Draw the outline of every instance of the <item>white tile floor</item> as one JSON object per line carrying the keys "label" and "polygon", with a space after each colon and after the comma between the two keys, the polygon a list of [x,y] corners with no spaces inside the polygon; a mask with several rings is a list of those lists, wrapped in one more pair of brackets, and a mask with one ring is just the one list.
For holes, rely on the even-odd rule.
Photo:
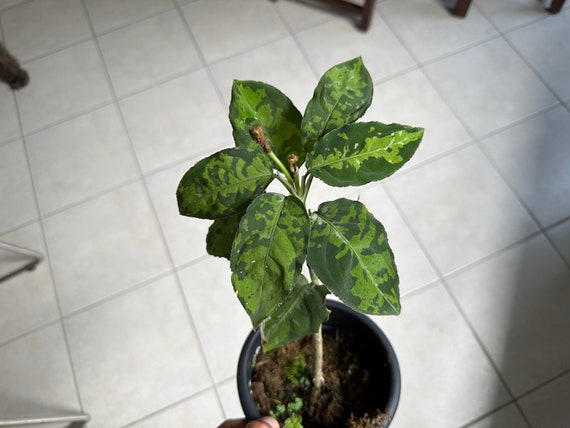
{"label": "white tile floor", "polygon": [[[227,261],[207,257],[203,243],[208,224],[178,216],[174,193],[182,173],[202,155],[232,144],[227,109],[232,78],[264,80],[282,89],[302,111],[321,72],[335,63],[361,54],[374,77],[376,97],[365,118],[424,126],[427,134],[415,160],[385,183],[341,191],[364,201],[386,225],[402,276],[403,312],[400,317],[375,319],[391,338],[401,361],[404,391],[393,427],[562,428],[570,421],[570,153],[570,6],[554,17],[543,12],[536,0],[475,0],[466,20],[452,18],[437,0],[378,0],[370,32],[361,34],[347,17],[291,0],[32,0],[0,0],[0,36],[31,73],[31,85],[15,93],[0,85],[0,240],[40,250],[47,257],[37,270],[0,284],[0,419],[85,410],[93,416],[92,427],[214,427],[225,418],[241,415],[234,383],[236,359],[250,324],[231,292]],[[316,184],[315,193],[329,195],[329,191]]]}

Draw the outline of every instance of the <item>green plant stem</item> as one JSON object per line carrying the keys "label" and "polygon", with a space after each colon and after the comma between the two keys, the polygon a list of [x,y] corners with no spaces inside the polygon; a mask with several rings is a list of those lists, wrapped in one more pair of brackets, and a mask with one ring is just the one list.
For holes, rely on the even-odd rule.
{"label": "green plant stem", "polygon": [[323,345],[322,328],[322,324],[316,333],[313,334],[314,361],[313,376],[313,384],[316,390],[320,390],[325,382],[322,369],[323,361]]}
{"label": "green plant stem", "polygon": [[279,159],[273,152],[269,152],[268,155],[277,166],[279,169],[285,176],[288,182],[295,188],[295,183],[288,170],[287,169]]}
{"label": "green plant stem", "polygon": [[[323,366],[323,346],[322,325],[320,325],[318,331],[312,335],[313,349],[314,354],[313,377],[313,385],[318,392],[321,388],[325,381],[322,370]],[[320,281],[312,269],[308,267],[311,280],[311,284],[319,285]]]}
{"label": "green plant stem", "polygon": [[303,203],[306,203],[307,197],[313,180],[313,176],[309,173],[307,173],[307,174],[303,176],[301,186],[301,196]]}
{"label": "green plant stem", "polygon": [[280,174],[275,174],[275,176],[287,189],[292,195],[297,195],[294,185],[293,185],[286,179]]}

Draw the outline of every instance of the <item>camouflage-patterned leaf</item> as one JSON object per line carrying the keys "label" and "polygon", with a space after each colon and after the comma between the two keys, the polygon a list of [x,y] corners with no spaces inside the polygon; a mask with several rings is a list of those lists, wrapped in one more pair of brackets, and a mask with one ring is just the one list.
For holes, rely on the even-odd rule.
{"label": "camouflage-patterned leaf", "polygon": [[329,312],[326,308],[325,303],[325,298],[329,291],[323,286],[309,284],[306,278],[301,274],[298,279],[297,283],[286,299],[270,316],[263,325],[262,332],[265,341],[263,347],[266,352],[317,331],[319,327],[329,317]]}
{"label": "camouflage-patterned leaf", "polygon": [[248,208],[241,222],[232,247],[230,261],[232,283],[240,301],[251,319],[254,327],[258,327],[261,322],[268,317],[289,294],[296,283],[306,256],[310,228],[308,216],[299,198],[272,193],[264,193],[255,199]]}
{"label": "camouflage-patterned leaf", "polygon": [[316,142],[331,130],[339,128],[360,118],[371,104],[373,91],[373,83],[371,77],[363,63],[361,57],[339,64],[326,71],[318,83],[313,95],[306,108],[301,124],[303,145],[308,153]]}
{"label": "camouflage-patterned leaf", "polygon": [[287,156],[292,153],[296,154],[299,158],[299,166],[304,160],[305,155],[301,142],[300,126],[301,122],[301,114],[288,97],[276,88],[263,82],[235,80],[233,84],[229,116],[233,129],[234,139],[237,146],[248,145],[252,140],[248,130],[254,125],[259,124],[262,128],[266,138],[275,154],[287,166]]}
{"label": "camouflage-patterned leaf", "polygon": [[380,180],[394,173],[400,168],[412,157],[419,145],[423,136],[423,129],[397,124],[385,124],[377,122],[361,122],[350,124],[329,133],[316,143],[312,151],[307,155],[306,166],[309,172],[331,186],[339,187],[353,185],[361,185],[374,181]]}
{"label": "camouflage-patterned leaf", "polygon": [[366,208],[362,203],[345,199],[340,199],[320,204],[318,212],[311,214],[311,234],[307,262],[326,287],[348,306],[360,312],[381,315],[398,314],[400,310],[398,276],[393,254],[389,246],[384,227]]}
{"label": "camouflage-patterned leaf", "polygon": [[211,219],[224,218],[244,211],[251,201],[264,190],[274,178],[271,161],[255,143],[249,143],[251,145],[223,150],[201,160],[188,170],[181,180],[177,190],[177,198],[180,214],[187,216]]}
{"label": "camouflage-patterned leaf", "polygon": [[226,218],[214,220],[207,233],[206,239],[207,253],[213,256],[227,258],[229,261],[230,257],[232,244],[240,222],[245,212],[243,212]]}

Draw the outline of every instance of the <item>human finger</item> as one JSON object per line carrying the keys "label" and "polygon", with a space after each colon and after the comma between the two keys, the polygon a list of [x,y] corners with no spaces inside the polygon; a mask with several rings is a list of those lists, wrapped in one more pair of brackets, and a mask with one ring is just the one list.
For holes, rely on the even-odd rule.
{"label": "human finger", "polygon": [[254,421],[249,422],[246,426],[246,428],[279,428],[279,426],[278,422],[274,418],[266,416]]}
{"label": "human finger", "polygon": [[245,428],[247,423],[245,419],[230,419],[232,420],[227,420],[221,424],[218,428]]}

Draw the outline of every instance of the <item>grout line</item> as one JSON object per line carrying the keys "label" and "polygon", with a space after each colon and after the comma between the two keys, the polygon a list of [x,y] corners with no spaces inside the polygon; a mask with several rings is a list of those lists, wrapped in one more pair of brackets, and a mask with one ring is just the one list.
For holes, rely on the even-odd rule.
{"label": "grout line", "polygon": [[[68,362],[70,367],[75,388],[75,392],[79,405],[81,411],[84,412],[84,407],[80,393],[76,371],[74,366],[66,327],[63,316],[61,301],[56,285],[55,279],[53,275],[54,270],[49,252],[49,248],[43,220],[41,215],[37,193],[36,183],[32,172],[28,147],[26,137],[22,137],[22,143],[26,158],[27,169],[32,185],[34,202],[36,210],[36,213],[39,217],[37,221],[39,225],[41,233],[42,243],[45,249],[46,255],[46,261],[52,281],[51,287],[55,299],[59,318],[53,322],[59,324],[62,332],[68,358]],[[20,132],[23,136],[23,124],[22,124],[20,108],[17,97],[13,94],[16,107]]]}
{"label": "grout line", "polygon": [[570,375],[570,369],[567,369],[547,380],[542,382],[521,394],[516,397],[517,402],[518,401],[523,398],[530,395],[548,385],[558,380]]}
{"label": "grout line", "polygon": [[[146,182],[145,177],[167,169],[172,166],[180,164],[187,160],[180,160],[170,165],[151,171],[144,173],[138,162],[132,141],[130,135],[128,136],[132,154],[138,166],[141,176],[135,179],[131,179],[128,183],[124,183],[116,186],[118,188],[136,182],[141,181],[144,187],[146,196],[154,214],[156,222],[162,238],[162,242],[168,256],[173,269],[162,273],[152,278],[106,298],[87,307],[71,313],[65,316],[62,315],[61,309],[55,285],[55,281],[53,281],[54,292],[57,300],[58,308],[60,315],[60,319],[52,321],[40,327],[35,328],[32,332],[35,332],[44,328],[60,323],[62,325],[69,357],[73,372],[74,379],[76,383],[76,389],[80,404],[82,405],[72,360],[66,333],[64,321],[69,318],[94,307],[108,302],[115,298],[137,290],[147,285],[151,282],[159,278],[175,273],[178,288],[185,304],[192,323],[192,318],[177,271],[193,265],[210,257],[205,255],[196,260],[190,261],[180,266],[175,266],[172,256],[167,244],[166,238],[159,220],[157,210],[153,203],[151,195]],[[561,221],[555,225],[553,225],[532,234],[506,247],[475,261],[452,272],[442,275],[437,268],[434,262],[429,256],[427,249],[421,242],[408,221],[403,215],[403,213],[388,190],[386,189],[388,195],[394,204],[411,233],[437,274],[438,279],[422,285],[407,293],[404,296],[408,297],[432,287],[441,282],[447,293],[451,294],[446,285],[444,280],[457,274],[492,257],[501,252],[506,251],[510,248],[536,236],[543,232],[552,228],[568,219]],[[491,135],[497,134],[516,125],[517,123],[510,124],[481,137],[475,138],[463,122],[457,115],[456,111],[450,107],[445,99],[441,95],[439,91],[432,81],[428,77],[428,80],[435,89],[438,95],[449,108],[450,112],[455,116],[473,139],[473,140],[447,151],[425,160],[402,171],[404,174],[432,163],[449,155],[470,146],[476,145],[479,146],[478,141]],[[134,24],[135,22],[130,22],[121,27],[110,30],[106,33],[96,34],[88,15],[88,21],[92,32],[92,39],[95,43],[98,50],[100,60],[106,76],[107,82],[111,89],[114,99],[103,106],[100,106],[91,111],[111,105],[114,105],[121,118],[124,130],[128,134],[128,130],[121,111],[119,103],[120,99],[116,95],[113,88],[111,79],[106,66],[98,41],[98,37],[111,32],[119,30],[121,28]],[[69,206],[61,208],[56,211],[43,216],[40,212],[31,169],[29,159],[26,142],[26,138],[23,134],[22,126],[18,107],[18,119],[20,122],[20,131],[22,136],[10,142],[22,140],[26,153],[28,167],[34,189],[34,196],[36,200],[36,207],[39,218],[25,224],[32,224],[39,221],[46,251],[48,250],[46,237],[44,229],[44,220],[53,215],[69,208]],[[211,82],[216,90],[223,105],[225,105],[224,97],[215,81],[210,67],[235,56],[241,55],[245,52],[240,52],[227,58],[215,62],[211,64],[207,63],[192,33],[179,4],[176,4],[175,8],[180,15],[200,56],[203,67],[207,70]],[[400,40],[398,35],[388,23],[386,19],[384,21],[389,28],[416,62],[417,66],[425,76],[424,66],[443,59],[448,56],[451,57],[462,51],[456,51],[445,56],[434,59],[422,64],[413,56],[407,46]],[[170,405],[159,411],[133,422],[127,425],[130,426],[155,414],[168,409],[213,387],[220,407],[223,413],[225,411],[215,385],[204,390]],[[314,73],[316,78],[319,78],[318,73],[311,62],[309,57],[302,47],[297,37],[286,24],[286,26],[289,32],[310,68]],[[72,118],[65,119],[41,129],[33,132],[30,135],[80,116],[92,112],[90,111],[86,113],[84,112]],[[392,76],[380,79],[379,82],[387,81],[400,76],[416,69],[415,68],[397,73]],[[80,205],[86,201],[94,199],[114,189],[103,191],[94,196],[70,205],[73,206]],[[168,79],[163,82],[151,85],[147,88],[141,90],[137,93],[150,89],[173,79]],[[476,339],[485,354],[489,359],[496,371],[496,368],[493,363],[482,344],[478,341],[476,336]],[[524,396],[552,381],[550,380],[528,392],[522,395]],[[537,116],[545,111],[556,108],[558,105],[549,107],[542,112],[539,112],[531,117]],[[274,40],[251,49],[255,49],[276,42]],[[494,410],[496,411],[512,403],[516,403],[516,399]],[[82,1],[84,11],[88,14],[88,10],[85,1]],[[17,339],[9,339],[8,342],[0,343],[0,347]],[[202,343],[200,340],[201,352],[205,359],[205,355]],[[210,378],[214,381],[213,375],[208,364],[207,366],[210,372]],[[153,17],[146,17],[136,22],[140,22],[152,18]],[[527,118],[518,120],[519,124],[529,119]],[[483,418],[495,411],[481,416],[478,420]],[[20,225],[11,230],[19,229],[25,225]],[[461,50],[469,49],[477,45],[472,45]],[[277,8],[277,13],[283,21],[283,18]],[[562,105],[570,111],[570,105]],[[553,380],[561,377],[569,372],[565,372]],[[18,336],[18,338],[32,333],[31,332]],[[186,72],[175,78],[188,74],[190,72]],[[454,303],[458,308],[458,303],[452,298]],[[188,158],[200,156],[200,153]],[[153,16],[167,12],[162,11]],[[128,94],[124,97],[132,96],[134,94]],[[196,336],[200,341],[199,336],[196,331]],[[460,311],[463,317],[466,318],[462,311]],[[473,331],[470,324],[468,324],[469,328]],[[219,384],[229,380],[226,380],[218,383]],[[375,13],[379,13],[376,8]],[[504,383],[503,379],[499,379]],[[195,327],[192,328],[195,332]]]}
{"label": "grout line", "polygon": [[[8,339],[4,341],[0,342],[0,347],[20,339],[45,328],[49,327],[62,321],[65,321],[102,306],[109,303],[114,300],[136,292],[162,279],[176,274],[176,271],[181,270],[199,263],[211,256],[205,255],[190,261],[173,269],[169,269],[152,276],[141,281],[109,295],[101,298],[87,305],[66,313],[61,312],[57,318],[38,325],[29,330]],[[49,261],[49,256],[45,258]],[[51,264],[50,266],[50,274],[51,272]],[[55,286],[55,281],[51,281],[53,282]]]}
{"label": "grout line", "polygon": [[[94,38],[100,61],[108,83],[116,110],[128,140],[130,151],[141,178],[140,181],[142,184],[147,203],[152,213],[154,221],[160,236],[162,247],[169,261],[170,267],[169,273],[175,271],[176,267],[159,219],[159,217],[146,181],[144,175],[142,168],[138,159],[131,135],[127,126],[125,118],[119,105],[118,100],[99,42],[95,34],[94,28],[87,8],[85,2],[87,0],[82,0],[83,7],[88,17],[90,28]],[[188,306],[184,296],[181,284],[177,275],[174,275],[178,290],[180,294],[187,317],[189,322],[189,326],[198,339],[199,337]],[[207,361],[202,344],[200,344],[200,353],[205,363]],[[213,383],[213,377],[211,371],[209,370],[210,381]]]}
{"label": "grout line", "polygon": [[107,304],[114,300],[121,298],[125,296],[136,292],[162,279],[172,275],[174,271],[172,269],[168,269],[133,285],[117,291],[107,296],[101,298],[89,304],[64,314],[62,317],[64,320],[68,320],[91,310],[98,308]]}
{"label": "grout line", "polygon": [[23,333],[14,336],[4,341],[0,342],[0,348],[7,346],[24,338],[32,335],[37,333],[42,330],[52,327],[56,325],[61,324],[63,318],[60,317],[44,323],[31,329],[27,330]]}
{"label": "grout line", "polygon": [[208,78],[214,89],[217,94],[219,100],[223,111],[228,111],[225,107],[225,100],[222,93],[220,89],[216,83],[213,73],[211,69],[211,64],[208,64],[206,57],[194,34],[186,17],[181,7],[176,0],[174,0],[176,4],[175,8],[190,39],[192,44],[195,49],[199,59],[208,76]]}
{"label": "grout line", "polygon": [[128,428],[134,426],[139,423],[166,412],[171,409],[172,409],[204,394],[211,390],[216,390],[215,385],[213,385],[198,391],[187,396],[177,400],[169,404],[138,419],[128,423],[120,428]]}
{"label": "grout line", "polygon": [[[188,326],[195,336],[200,348],[200,354],[204,364],[207,369],[211,385],[215,385],[215,379],[204,349],[204,344],[198,331],[184,292],[182,284],[176,270],[176,266],[162,227],[155,204],[154,204],[144,173],[137,156],[135,148],[115,91],[112,82],[98,39],[95,35],[93,26],[90,20],[91,30],[94,36],[100,60],[103,67],[120,120],[126,133],[132,155],[138,170],[142,178],[141,181],[148,204],[152,212],[155,224],[159,232],[163,249],[171,266],[178,293],[188,321]],[[192,42],[195,43],[194,39],[186,22],[178,4],[175,5],[176,9],[184,25],[186,26]],[[223,409],[220,397],[214,388],[219,407]],[[197,52],[202,61],[202,54],[198,46],[196,46]],[[207,68],[211,80],[211,71]],[[86,10],[85,0],[83,0],[83,5]]]}
{"label": "grout line", "polygon": [[[550,245],[565,265],[570,269],[570,261],[566,260],[563,254],[547,232],[547,230],[552,228],[555,225],[547,226],[543,226],[528,204],[524,200],[517,190],[512,185],[499,166],[490,156],[482,144],[478,144],[479,147],[484,156],[491,165],[495,171],[500,177],[510,191],[516,198],[537,227],[540,232],[550,244]],[[564,220],[554,223],[557,224],[564,222]]]}
{"label": "grout line", "polygon": [[[204,53],[191,29],[190,25],[185,16],[180,5],[176,1],[176,10],[190,38],[191,42],[194,46],[201,63],[204,65],[206,71],[210,82],[217,94],[221,106],[224,111],[225,100],[221,91],[216,82],[209,64],[207,62]],[[200,346],[202,355],[212,384],[215,385],[215,378],[211,367],[205,352],[204,342],[195,325],[194,319],[179,276],[178,271],[176,271],[175,277],[178,285],[179,293],[192,325],[193,330]],[[214,386],[214,391],[217,403],[223,414],[223,405],[222,400],[216,388]],[[172,255],[169,250],[169,257],[173,265],[174,263]],[[205,256],[201,259],[207,258]]]}
{"label": "grout line", "polygon": [[[310,27],[301,31],[295,32],[287,22],[283,16],[282,13],[275,3],[273,3],[273,6],[277,15],[289,34],[288,36],[294,41],[294,43],[300,52],[303,58],[317,81],[321,77],[319,71],[310,59],[310,55],[306,51],[300,42],[298,34],[315,27]],[[327,24],[338,18],[330,17],[332,18],[316,25],[318,27]]]}
{"label": "grout line", "polygon": [[493,415],[498,412],[506,408],[511,405],[514,405],[518,410],[521,416],[526,423],[528,428],[532,428],[530,424],[526,419],[522,413],[521,409],[517,406],[516,400],[511,400],[506,403],[501,405],[486,413],[460,426],[459,428],[467,428],[475,426],[479,422],[480,422],[486,418]]}
{"label": "grout line", "polygon": [[413,227],[408,217],[404,212],[388,187],[389,186],[385,186],[385,190],[413,237],[416,241],[441,282],[442,286],[461,316],[461,317],[470,331],[474,339],[485,356],[503,386],[513,401],[515,399],[514,395],[500,371],[498,366],[492,358],[470,320],[452,291],[448,283],[447,279],[450,275],[444,275],[439,267],[428,251],[428,250]]}
{"label": "grout line", "polygon": [[[512,50],[516,54],[551,93],[559,103],[564,104],[564,101],[530,63],[522,53],[511,41],[508,37],[508,35],[517,31],[523,28],[529,27],[539,22],[552,18],[553,15],[544,10],[544,14],[536,19],[530,21],[519,25],[504,31],[499,28],[494,21],[490,19],[480,7],[475,2],[475,6],[481,14],[495,29]],[[564,13],[563,9],[560,13]]]}
{"label": "grout line", "polygon": [[104,30],[100,32],[95,31],[94,25],[92,24],[92,20],[90,17],[90,12],[86,2],[85,5],[85,9],[89,16],[89,21],[90,25],[93,29],[92,34],[94,38],[98,38],[123,29],[132,25],[135,25],[157,17],[163,14],[173,11],[177,6],[176,0],[172,0],[171,5],[152,12],[150,14],[135,18],[126,22]]}

